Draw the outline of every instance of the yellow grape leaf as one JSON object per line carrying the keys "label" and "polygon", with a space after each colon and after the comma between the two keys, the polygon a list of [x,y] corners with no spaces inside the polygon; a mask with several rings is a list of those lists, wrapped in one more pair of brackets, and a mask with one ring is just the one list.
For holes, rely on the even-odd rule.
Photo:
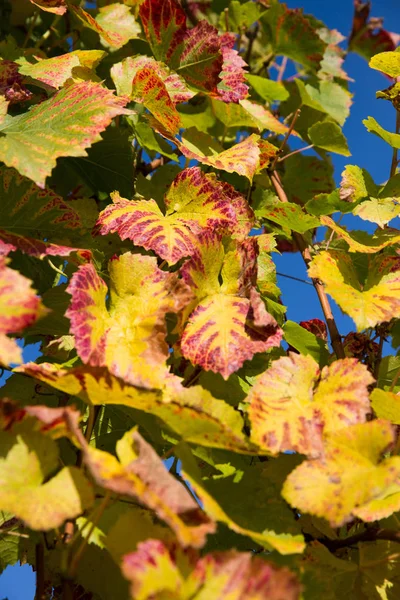
{"label": "yellow grape leaf", "polygon": [[113,202],[100,215],[98,221],[99,231],[102,235],[117,232],[122,240],[131,239],[134,243],[147,249],[151,249],[170,264],[174,264],[182,258],[193,255],[196,247],[198,234],[205,230],[229,232],[237,237],[243,238],[247,236],[254,222],[254,215],[245,198],[227,183],[218,182],[214,174],[204,174],[198,166],[182,170],[172,183],[164,198],[166,210],[164,216],[155,200],[130,201],[120,197],[116,191],[112,196]]}
{"label": "yellow grape leaf", "polygon": [[128,385],[122,380],[110,374],[107,369],[86,366],[69,369],[61,369],[51,363],[28,363],[15,370],[24,373],[57,389],[80,398],[89,405],[124,405],[158,416],[173,433],[188,442],[208,447],[221,448],[246,454],[262,454],[262,450],[253,445],[243,433],[244,421],[237,411],[222,400],[216,399],[206,390],[199,386],[184,388],[176,376],[166,375],[164,380],[155,381],[151,372],[148,381],[145,380],[145,373],[139,373],[136,385]]}
{"label": "yellow grape leaf", "polygon": [[190,295],[185,285],[178,279],[176,274],[161,271],[157,266],[157,258],[135,254],[128,252],[109,261],[110,289],[109,309],[106,308],[107,286],[97,273],[92,264],[81,266],[71,279],[67,291],[72,295],[72,301],[65,315],[71,319],[71,331],[75,336],[75,343],[78,354],[84,363],[94,366],[107,366],[112,373],[128,381],[135,380],[136,374],[154,373],[154,377],[164,372],[166,361],[169,355],[168,346],[165,340],[166,332],[165,316],[167,312],[177,312],[186,302]]}
{"label": "yellow grape leaf", "polygon": [[119,495],[133,497],[152,510],[173,529],[179,541],[182,546],[202,547],[206,541],[207,534],[214,533],[216,528],[214,522],[209,519],[199,506],[187,489],[174,476],[169,473],[164,464],[151,445],[145,441],[135,428],[125,433],[116,445],[117,458],[109,453],[90,446],[79,429],[71,421],[71,429],[81,445],[84,463],[93,478],[98,485]]}
{"label": "yellow grape leaf", "polygon": [[[247,99],[242,99],[239,104],[244,108],[247,113],[249,113],[254,120],[260,132],[267,130],[277,134],[281,134],[285,135],[288,131],[288,127],[274,116],[271,111],[268,110],[262,105]],[[298,137],[298,134],[293,130],[291,134]]]}
{"label": "yellow grape leaf", "polygon": [[0,95],[0,124],[3,123],[8,111],[9,102],[5,97],[4,95]]}
{"label": "yellow grape leaf", "polygon": [[30,528],[36,530],[50,530],[60,526],[68,519],[72,519],[81,514],[94,503],[94,495],[91,486],[81,470],[75,467],[64,467],[52,477],[54,473],[59,467],[59,460],[57,444],[54,440],[65,435],[71,437],[67,429],[66,421],[69,417],[77,427],[78,412],[70,408],[52,409],[42,406],[35,406],[19,409],[9,403],[2,403],[0,418],[2,455],[0,459],[0,510],[8,511],[20,519]]}
{"label": "yellow grape leaf", "polygon": [[138,37],[140,29],[128,6],[118,3],[100,8],[98,16],[95,18],[81,7],[69,4],[69,8],[83,24],[99,34],[105,45],[118,49],[127,43],[132,38]]}
{"label": "yellow grape leaf", "polygon": [[67,6],[65,0],[30,0],[31,3],[37,6],[43,10],[49,12],[59,15],[63,15],[67,10]]}
{"label": "yellow grape leaf", "polygon": [[367,278],[363,284],[359,282],[356,269],[349,254],[334,250],[322,252],[315,257],[310,265],[308,273],[310,277],[319,279],[326,285],[326,290],[338,304],[355,322],[358,331],[400,317],[400,257],[377,255],[369,257],[369,266]]}
{"label": "yellow grape leaf", "polygon": [[356,231],[348,232],[345,227],[340,226],[333,221],[330,217],[322,216],[320,218],[322,224],[328,227],[348,243],[350,252],[372,253],[376,253],[388,246],[397,245],[400,241],[400,231],[392,228],[379,229],[372,235],[371,235],[364,231]]}
{"label": "yellow grape leaf", "polygon": [[209,553],[201,557],[193,551],[185,551],[173,544],[169,544],[157,539],[149,539],[138,544],[137,549],[123,557],[122,570],[124,576],[131,584],[131,596],[137,600],[171,599],[180,600],[300,600],[301,587],[295,575],[286,568],[279,567],[251,554],[232,550]]}
{"label": "yellow grape leaf", "polygon": [[400,457],[381,458],[383,454],[389,449],[395,439],[393,427],[387,421],[375,420],[342,429],[337,433],[327,436],[324,455],[320,458],[305,461],[289,475],[283,487],[282,494],[286,501],[301,512],[309,513],[327,519],[333,527],[339,527],[357,517],[368,521],[378,519],[391,514],[392,499],[393,494],[399,495]]}
{"label": "yellow grape leaf", "polygon": [[217,143],[209,135],[199,131],[194,126],[182,132],[182,142],[174,140],[185,157],[196,160],[200,162],[231,173],[237,173],[244,176],[251,181],[259,168],[260,150],[258,143],[261,137],[253,133],[243,141],[225,150]]}
{"label": "yellow grape leaf", "polygon": [[257,241],[253,238],[248,238],[241,244],[232,244],[232,248],[225,248],[220,239],[207,233],[201,236],[195,253],[181,268],[182,277],[195,295],[195,299],[185,309],[183,320],[188,322],[183,326],[180,345],[183,356],[204,369],[219,373],[226,379],[243,365],[244,361],[251,359],[256,352],[264,352],[270,348],[279,345],[282,338],[282,331],[273,317],[268,313],[262,300],[255,288],[257,269]]}
{"label": "yellow grape leaf", "polygon": [[370,412],[368,393],[368,387],[374,380],[366,367],[355,359],[338,360],[320,371],[318,364],[311,356],[290,353],[288,357],[282,357],[272,363],[272,366],[257,379],[247,398],[249,404],[248,413],[252,429],[251,438],[254,443],[273,454],[288,451],[293,451],[313,457],[322,454],[324,446],[324,436],[349,425],[365,422],[366,416]]}
{"label": "yellow grape leaf", "polygon": [[394,198],[389,197],[385,198],[371,198],[365,201],[360,204],[352,211],[354,215],[358,216],[362,219],[376,224],[383,229],[390,221],[400,215],[400,203]]}
{"label": "yellow grape leaf", "polygon": [[7,366],[11,363],[21,362],[22,356],[21,351],[15,340],[8,338],[6,334],[15,333],[19,333],[25,328],[33,324],[39,317],[44,315],[46,311],[36,293],[31,287],[32,282],[18,272],[12,269],[7,266],[8,259],[0,255],[0,364]]}
{"label": "yellow grape leaf", "polygon": [[396,425],[400,425],[400,395],[394,393],[389,391],[385,391],[376,387],[372,392],[370,397],[371,401],[371,405],[378,418],[385,419]]}

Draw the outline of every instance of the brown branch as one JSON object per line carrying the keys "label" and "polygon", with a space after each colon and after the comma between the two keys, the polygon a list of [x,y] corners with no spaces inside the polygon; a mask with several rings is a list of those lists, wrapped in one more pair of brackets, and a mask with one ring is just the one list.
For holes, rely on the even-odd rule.
{"label": "brown branch", "polygon": [[383,540],[391,541],[396,543],[400,543],[400,531],[395,531],[387,529],[373,529],[371,528],[343,539],[338,539],[332,540],[324,538],[325,539],[318,539],[319,542],[327,547],[331,551],[336,551],[336,550],[354,545],[360,542]]}
{"label": "brown branch", "polygon": [[[396,173],[398,161],[398,149],[393,147],[393,151],[392,158],[390,172],[390,177],[393,177]],[[396,110],[396,133],[397,135],[400,131],[400,110]]]}
{"label": "brown branch", "polygon": [[[345,354],[341,338],[331,309],[330,304],[323,285],[318,279],[313,278],[312,283],[317,293],[329,332],[332,346],[336,354],[337,358],[345,358]],[[298,249],[301,253],[307,269],[312,261],[309,248],[303,236],[297,232],[293,232],[293,238]],[[283,188],[280,178],[277,172],[273,171],[270,175],[275,190],[281,202],[289,203],[286,193]]]}
{"label": "brown branch", "polygon": [[45,575],[44,552],[44,546],[42,542],[36,544],[35,550],[36,582],[36,587],[35,600],[45,600]]}

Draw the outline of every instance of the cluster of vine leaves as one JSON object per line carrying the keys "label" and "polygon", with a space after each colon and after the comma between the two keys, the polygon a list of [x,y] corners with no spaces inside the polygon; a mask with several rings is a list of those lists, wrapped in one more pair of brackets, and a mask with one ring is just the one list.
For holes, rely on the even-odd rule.
{"label": "cluster of vine leaves", "polygon": [[[277,0],[242,1],[104,0],[88,3],[71,0],[4,0],[0,8],[0,364],[10,375],[2,388],[0,404],[0,570],[18,561],[31,563],[37,573],[36,598],[282,600],[330,598],[393,599],[400,595],[400,467],[398,427],[400,423],[400,282],[399,231],[392,226],[400,213],[400,175],[397,171],[400,142],[400,52],[395,51],[396,37],[370,16],[370,4],[355,0],[353,28],[345,52],[342,34]],[[394,149],[388,182],[378,186],[361,166],[347,165],[338,190],[333,183],[330,153],[351,156],[342,129],[352,103],[343,62],[347,51],[357,52],[388,78],[388,88],[376,94],[396,109],[396,133],[387,132],[370,116],[363,124]],[[301,252],[325,317],[298,324],[286,319],[271,252]],[[343,339],[331,313],[332,298],[354,321],[354,331]],[[41,343],[41,357],[23,365],[21,344]],[[354,231],[339,222],[344,214],[353,214]],[[315,243],[316,228],[326,227],[325,241]],[[385,341],[393,352],[382,357]]]}

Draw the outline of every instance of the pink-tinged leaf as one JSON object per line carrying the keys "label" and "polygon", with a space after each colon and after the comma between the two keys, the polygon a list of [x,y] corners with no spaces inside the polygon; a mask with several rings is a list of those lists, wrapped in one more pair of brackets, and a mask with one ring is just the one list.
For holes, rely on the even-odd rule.
{"label": "pink-tinged leaf", "polygon": [[116,451],[119,460],[110,453],[91,447],[86,441],[80,430],[72,423],[71,428],[82,448],[83,460],[90,474],[98,485],[119,495],[132,497],[155,512],[158,518],[164,520],[174,531],[180,543],[183,547],[191,546],[200,548],[205,544],[207,535],[215,532],[216,525],[202,510],[189,492],[166,468],[163,462],[153,449],[135,429],[129,431],[117,442]]}
{"label": "pink-tinged leaf", "polygon": [[117,90],[118,95],[131,97],[132,93],[133,80],[139,70],[143,68],[148,68],[161,79],[165,86],[168,94],[174,104],[182,102],[187,102],[196,94],[188,88],[184,80],[176,73],[172,71],[165,65],[155,60],[154,58],[145,56],[138,56],[136,57],[127,57],[122,62],[114,64],[111,70],[111,75]]}
{"label": "pink-tinged leaf", "polygon": [[7,260],[4,256],[0,256],[0,364],[8,365],[12,362],[19,362],[21,359],[21,353],[15,341],[6,337],[6,334],[14,333],[18,333],[30,325],[32,325],[43,312],[43,307],[40,300],[31,286],[32,282],[21,274],[7,266]]}
{"label": "pink-tinged leaf", "polygon": [[198,247],[190,260],[185,263],[181,269],[183,279],[193,291],[195,298],[186,308],[183,318],[184,325],[180,343],[183,356],[204,369],[220,373],[226,379],[257,352],[264,352],[270,348],[279,345],[282,338],[282,331],[278,326],[274,318],[266,311],[265,306],[254,286],[257,272],[257,259],[256,242],[253,237],[226,250],[218,238],[209,234],[200,236]]}
{"label": "pink-tinged leaf", "polygon": [[32,97],[32,93],[23,85],[23,78],[19,73],[19,67],[17,63],[9,60],[0,60],[0,95],[4,96],[7,102],[11,104],[27,101]]}
{"label": "pink-tinged leaf", "polygon": [[[83,24],[99,34],[99,35],[105,43],[114,48],[120,48],[128,41],[129,37],[126,40],[126,32],[123,34],[119,33],[116,27],[113,27],[108,30],[103,27],[94,17],[80,7],[75,5],[70,4],[69,8]],[[124,7],[125,11],[129,11],[128,7]],[[106,9],[110,7],[103,7]]]}
{"label": "pink-tinged leaf", "polygon": [[197,166],[182,171],[173,182],[165,197],[166,212],[165,217],[154,200],[128,201],[117,194],[113,194],[113,204],[109,205],[100,215],[98,223],[101,235],[117,232],[122,239],[131,239],[135,244],[154,251],[171,265],[181,259],[194,253],[197,243],[197,235],[206,229],[216,232],[229,232],[235,236],[244,238],[249,232],[254,222],[254,216],[244,197],[228,184],[218,182],[213,174],[206,175]]}
{"label": "pink-tinged leaf", "polygon": [[134,381],[136,374],[141,372],[144,363],[155,374],[165,372],[165,362],[168,357],[168,347],[165,341],[166,331],[165,315],[169,312],[177,312],[188,300],[188,292],[183,282],[179,282],[176,274],[165,272],[158,269],[156,258],[126,253],[109,261],[110,285],[110,308],[106,309],[107,286],[97,274],[92,264],[81,266],[71,279],[67,290],[73,298],[66,314],[71,319],[71,331],[75,336],[76,349],[83,362],[93,366],[107,366],[112,373],[128,381]]}
{"label": "pink-tinged leaf", "polygon": [[67,10],[67,8],[65,0],[30,0],[33,4],[37,6],[43,10],[49,12],[59,15],[63,15]]}
{"label": "pink-tinged leaf", "polygon": [[283,357],[273,362],[271,367],[259,377],[249,394],[249,416],[252,427],[252,439],[254,443],[274,454],[287,451],[292,451],[314,457],[323,453],[323,440],[325,435],[354,424],[365,422],[366,416],[370,411],[368,387],[374,380],[366,366],[353,359],[338,360],[320,372],[317,362],[310,356],[290,353],[289,357]]}
{"label": "pink-tinged leaf", "polygon": [[48,59],[39,59],[36,63],[32,63],[25,61],[19,68],[19,73],[25,75],[42,82],[54,88],[58,89],[62,87],[68,79],[76,77],[83,79],[81,76],[87,76],[93,74],[93,70],[106,54],[103,50],[88,50],[86,51],[78,50],[73,52]]}
{"label": "pink-tinged leaf", "polygon": [[65,87],[48,100],[37,105],[30,111],[3,126],[0,141],[0,158],[7,166],[14,167],[23,175],[27,176],[42,187],[56,164],[57,158],[67,156],[87,156],[85,149],[101,139],[100,133],[107,127],[115,116],[132,112],[124,108],[128,99],[115,97],[112,91],[97,83],[87,81]]}
{"label": "pink-tinged leaf", "polygon": [[220,75],[221,81],[218,85],[218,94],[224,102],[238,102],[247,97],[249,88],[246,82],[245,76],[248,72],[243,69],[248,66],[234,48],[236,41],[236,36],[228,32],[219,37],[223,61],[222,67]]}
{"label": "pink-tinged leaf", "polygon": [[186,80],[190,85],[199,90],[216,93],[223,64],[223,56],[221,52],[221,42],[216,29],[206,21],[202,20],[193,28],[186,32],[184,42],[184,49],[180,61],[180,65],[178,71]]}
{"label": "pink-tinged leaf", "polygon": [[191,550],[183,550],[175,544],[167,544],[161,540],[149,539],[138,544],[136,551],[124,556],[122,566],[122,571],[126,579],[130,580],[132,598],[139,600],[149,600],[165,598],[174,598],[178,600],[185,600],[189,597],[194,600],[210,599],[227,600],[300,600],[301,587],[295,575],[286,568],[281,568],[249,553],[242,553],[232,550],[221,552],[214,552],[201,557]]}
{"label": "pink-tinged leaf", "polygon": [[151,48],[156,59],[167,63],[172,68],[176,68],[179,63],[179,59],[183,49],[183,41],[187,30],[186,23],[186,15],[179,3],[175,0],[145,0],[140,6],[139,13],[147,40]]}
{"label": "pink-tinged leaf", "polygon": [[135,101],[143,104],[161,124],[169,134],[173,135],[177,134],[181,126],[180,117],[168,93],[165,85],[161,78],[149,67],[145,67],[137,71],[132,83],[132,97]]}
{"label": "pink-tinged leaf", "polygon": [[18,250],[25,254],[41,259],[46,256],[57,256],[68,257],[73,253],[77,253],[78,257],[85,262],[90,261],[92,257],[91,251],[67,246],[58,245],[29,237],[16,234],[0,229],[0,255],[6,256],[9,252]]}
{"label": "pink-tinged leaf", "polygon": [[260,138],[257,134],[252,134],[243,141],[236,144],[227,150],[223,150],[210,135],[198,131],[194,126],[183,132],[181,141],[178,146],[184,156],[191,159],[197,160],[200,162],[231,173],[237,173],[246,177],[251,181],[259,168],[260,150],[258,143]]}

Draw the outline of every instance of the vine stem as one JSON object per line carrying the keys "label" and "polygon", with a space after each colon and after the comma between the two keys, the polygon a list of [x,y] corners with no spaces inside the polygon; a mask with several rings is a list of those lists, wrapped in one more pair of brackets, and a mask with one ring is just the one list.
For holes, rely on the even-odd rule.
{"label": "vine stem", "polygon": [[359,542],[382,540],[393,541],[391,542],[400,543],[400,532],[387,529],[368,529],[362,532],[343,539],[336,539],[332,540],[328,539],[319,539],[318,541],[327,547],[329,550],[334,551],[342,548],[351,546]]}
{"label": "vine stem", "polygon": [[[393,177],[396,173],[398,161],[398,149],[393,147],[393,151],[392,158],[390,172],[390,177]],[[399,134],[400,130],[400,112],[397,108],[396,111],[396,134]]]}
{"label": "vine stem", "polygon": [[300,114],[301,110],[299,107],[295,112],[289,127],[285,135],[278,152],[276,154],[272,162],[270,169],[272,171],[274,170],[277,162],[284,149],[288,139],[290,136],[294,128],[294,126]]}
{"label": "vine stem", "polygon": [[[323,285],[318,279],[313,278],[312,282],[317,294],[327,325],[331,339],[331,343],[336,355],[338,359],[345,358],[345,354],[340,334],[335,321],[330,304]],[[300,234],[293,232],[293,236],[295,243],[299,250],[308,269],[311,262],[311,256],[310,251],[304,237]],[[270,175],[275,190],[281,202],[288,203],[289,201],[278,174],[275,170]]]}
{"label": "vine stem", "polygon": [[93,532],[110,501],[112,493],[110,490],[107,490],[106,494],[98,509],[96,516],[94,517],[90,528],[86,536],[82,541],[77,551],[74,555],[71,561],[68,571],[68,578],[72,579],[74,576],[78,567],[81,558],[89,542],[89,540]]}
{"label": "vine stem", "polygon": [[44,547],[43,542],[39,542],[35,548],[36,575],[36,587],[35,600],[45,600],[45,574],[44,551]]}

